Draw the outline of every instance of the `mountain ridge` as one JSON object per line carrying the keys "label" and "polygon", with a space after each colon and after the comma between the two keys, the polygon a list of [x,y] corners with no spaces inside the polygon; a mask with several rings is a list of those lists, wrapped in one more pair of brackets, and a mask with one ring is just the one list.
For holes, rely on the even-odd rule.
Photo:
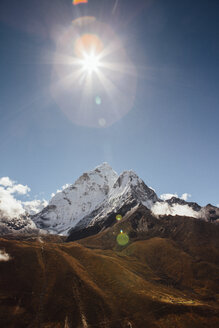
{"label": "mountain ridge", "polygon": [[[108,221],[112,215],[121,214],[121,209],[128,208],[141,204],[147,207],[157,217],[161,217],[164,215],[184,215],[201,219],[212,222],[219,222],[219,209],[209,204],[203,207],[194,202],[188,202],[182,199],[175,197],[165,200],[160,199],[152,188],[148,187],[142,179],[132,170],[125,171],[118,175],[107,162],[105,162],[90,171],[84,173],[72,184],[68,186],[54,195],[47,206],[38,213],[34,215],[26,215],[26,228],[25,225],[25,217],[12,219],[2,218],[2,223],[0,226],[0,234],[11,232],[28,232],[30,227],[38,229],[43,232],[55,234],[68,235],[73,229],[77,230],[87,228],[90,230],[99,230],[100,226],[105,227],[104,221]],[[16,219],[18,228],[15,228]],[[91,227],[97,225],[97,229]]]}

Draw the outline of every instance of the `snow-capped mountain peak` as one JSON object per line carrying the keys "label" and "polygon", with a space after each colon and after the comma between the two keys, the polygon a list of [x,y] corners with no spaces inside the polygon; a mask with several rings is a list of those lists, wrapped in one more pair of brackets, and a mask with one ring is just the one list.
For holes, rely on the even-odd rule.
{"label": "snow-capped mountain peak", "polygon": [[103,163],[93,170],[83,174],[77,179],[75,183],[69,186],[62,191],[57,193],[50,201],[48,206],[41,212],[33,218],[37,225],[43,228],[47,229],[51,232],[56,232],[66,234],[70,227],[75,225],[84,217],[96,209],[105,199],[118,177],[117,173],[112,169],[108,163]]}
{"label": "snow-capped mountain peak", "polygon": [[[93,232],[97,227],[106,227],[110,220],[115,220],[116,214],[125,215],[127,211],[138,205],[142,205],[150,209],[152,214],[159,217],[163,215],[182,215],[205,219],[206,221],[215,222],[219,222],[219,209],[211,205],[202,207],[193,202],[189,202],[175,197],[165,201],[158,198],[154,190],[146,185],[144,182],[133,170],[125,171],[118,175],[111,167],[108,163],[103,163],[92,170],[84,173],[72,184],[57,193],[50,201],[48,205],[38,214],[26,217],[26,223],[33,231],[36,227],[51,233],[67,235],[73,229],[78,231],[78,229],[91,229]],[[2,224],[0,231],[8,231],[8,227],[12,230],[16,230],[23,231],[25,218],[15,218],[11,222],[6,218],[2,218]]]}
{"label": "snow-capped mountain peak", "polygon": [[122,207],[126,204],[133,206],[137,204],[142,204],[149,208],[156,202],[159,200],[155,192],[144,183],[133,170],[131,170],[122,172],[111,189],[108,195],[104,201],[100,205],[96,210],[90,213],[81,220],[80,220],[76,226],[76,228],[87,226],[92,226],[101,221],[105,218],[113,213],[118,213]]}
{"label": "snow-capped mountain peak", "polygon": [[113,199],[124,198],[124,194],[127,198],[127,194],[131,194],[133,198],[142,203],[147,202],[150,200],[154,202],[158,200],[156,193],[145,184],[142,179],[138,177],[138,175],[132,170],[128,170],[130,171],[125,171],[121,173],[114,185],[109,194],[109,200],[112,202]]}

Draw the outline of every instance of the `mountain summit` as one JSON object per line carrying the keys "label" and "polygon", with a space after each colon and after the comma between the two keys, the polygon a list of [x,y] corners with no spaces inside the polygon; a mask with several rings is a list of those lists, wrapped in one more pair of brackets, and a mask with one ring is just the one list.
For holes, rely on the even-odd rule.
{"label": "mountain summit", "polygon": [[124,204],[141,203],[149,207],[159,199],[154,191],[146,186],[144,182],[139,178],[135,172],[131,171],[124,171],[120,176],[115,172],[108,163],[103,163],[95,168],[95,169],[84,174],[76,180],[76,182],[54,196],[46,207],[39,213],[32,218],[39,228],[44,229],[51,233],[68,234],[69,230],[76,226],[85,227],[93,221],[102,220],[107,213],[118,211]]}
{"label": "mountain summit", "polygon": [[48,230],[51,233],[67,234],[69,229],[77,224],[80,220],[93,211],[105,200],[114,184],[119,177],[107,163],[103,163],[95,168],[95,169],[84,174],[77,179],[75,183],[69,186],[62,191],[57,193],[50,201],[48,206],[42,210],[39,214],[33,216],[33,219],[39,228]]}
{"label": "mountain summit", "polygon": [[207,220],[211,219],[215,220],[219,219],[219,213],[217,208],[203,208],[195,203],[183,201],[175,197],[171,200],[165,201],[159,199],[154,190],[148,187],[140,177],[132,170],[123,172],[119,175],[114,171],[108,163],[103,163],[92,170],[83,174],[77,179],[75,183],[69,186],[62,191],[57,193],[50,201],[48,206],[32,218],[38,228],[48,231],[50,233],[67,235],[75,229],[76,231],[87,228],[91,228],[98,225],[97,231],[106,228],[105,222],[112,216],[119,214],[123,215],[129,210],[138,204],[140,204],[151,210],[156,216],[164,214],[176,215],[177,214],[196,217],[202,217]]}

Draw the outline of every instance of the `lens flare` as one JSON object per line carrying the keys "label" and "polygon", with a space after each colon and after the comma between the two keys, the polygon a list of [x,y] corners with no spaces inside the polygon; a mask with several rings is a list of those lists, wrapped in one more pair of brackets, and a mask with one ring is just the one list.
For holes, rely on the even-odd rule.
{"label": "lens flare", "polygon": [[95,102],[97,105],[101,105],[102,101],[102,100],[100,96],[96,96],[95,98]]}
{"label": "lens flare", "polygon": [[[132,108],[134,102],[136,91],[137,73],[135,67],[129,59],[122,43],[110,26],[100,22],[95,17],[82,17],[73,21],[71,25],[56,35],[56,52],[53,58],[53,65],[51,89],[52,95],[57,104],[64,113],[73,123],[84,126],[101,128],[105,128],[116,122],[128,113]],[[101,94],[101,98],[95,98]]]}
{"label": "lens flare", "polygon": [[122,220],[122,215],[118,214],[116,217],[117,222],[118,221]]}
{"label": "lens flare", "polygon": [[121,246],[124,246],[128,244],[129,240],[129,236],[121,230],[119,236],[118,234],[116,241],[117,239],[117,243]]}
{"label": "lens flare", "polygon": [[74,52],[77,57],[83,59],[85,54],[89,55],[90,54],[94,56],[97,56],[103,51],[104,47],[104,46],[102,42],[98,36],[94,34],[84,34],[78,38],[75,42],[74,48]]}
{"label": "lens flare", "polygon": [[106,120],[104,118],[100,118],[98,121],[100,126],[103,127],[106,125]]}
{"label": "lens flare", "polygon": [[77,5],[83,3],[88,3],[88,0],[73,0],[72,3],[73,5]]}

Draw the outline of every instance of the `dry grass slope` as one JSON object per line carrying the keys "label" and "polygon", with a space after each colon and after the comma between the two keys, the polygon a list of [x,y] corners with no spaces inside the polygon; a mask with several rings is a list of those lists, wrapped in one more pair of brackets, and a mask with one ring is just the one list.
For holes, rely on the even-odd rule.
{"label": "dry grass slope", "polygon": [[215,327],[219,326],[218,286],[219,268],[218,264],[215,260],[216,253],[207,260],[204,254],[200,259],[200,251],[194,247],[178,243],[170,238],[153,237],[143,240],[132,241],[125,247],[116,247],[116,234],[117,226],[98,235],[82,240],[83,245],[78,243],[46,242],[46,240],[30,241],[0,239],[0,249],[4,249],[11,256],[11,260],[7,262],[0,262],[0,326],[11,328],[32,327],[59,328],[99,327],[118,328],[123,327],[142,328],[165,328],[169,327],[186,328]]}

